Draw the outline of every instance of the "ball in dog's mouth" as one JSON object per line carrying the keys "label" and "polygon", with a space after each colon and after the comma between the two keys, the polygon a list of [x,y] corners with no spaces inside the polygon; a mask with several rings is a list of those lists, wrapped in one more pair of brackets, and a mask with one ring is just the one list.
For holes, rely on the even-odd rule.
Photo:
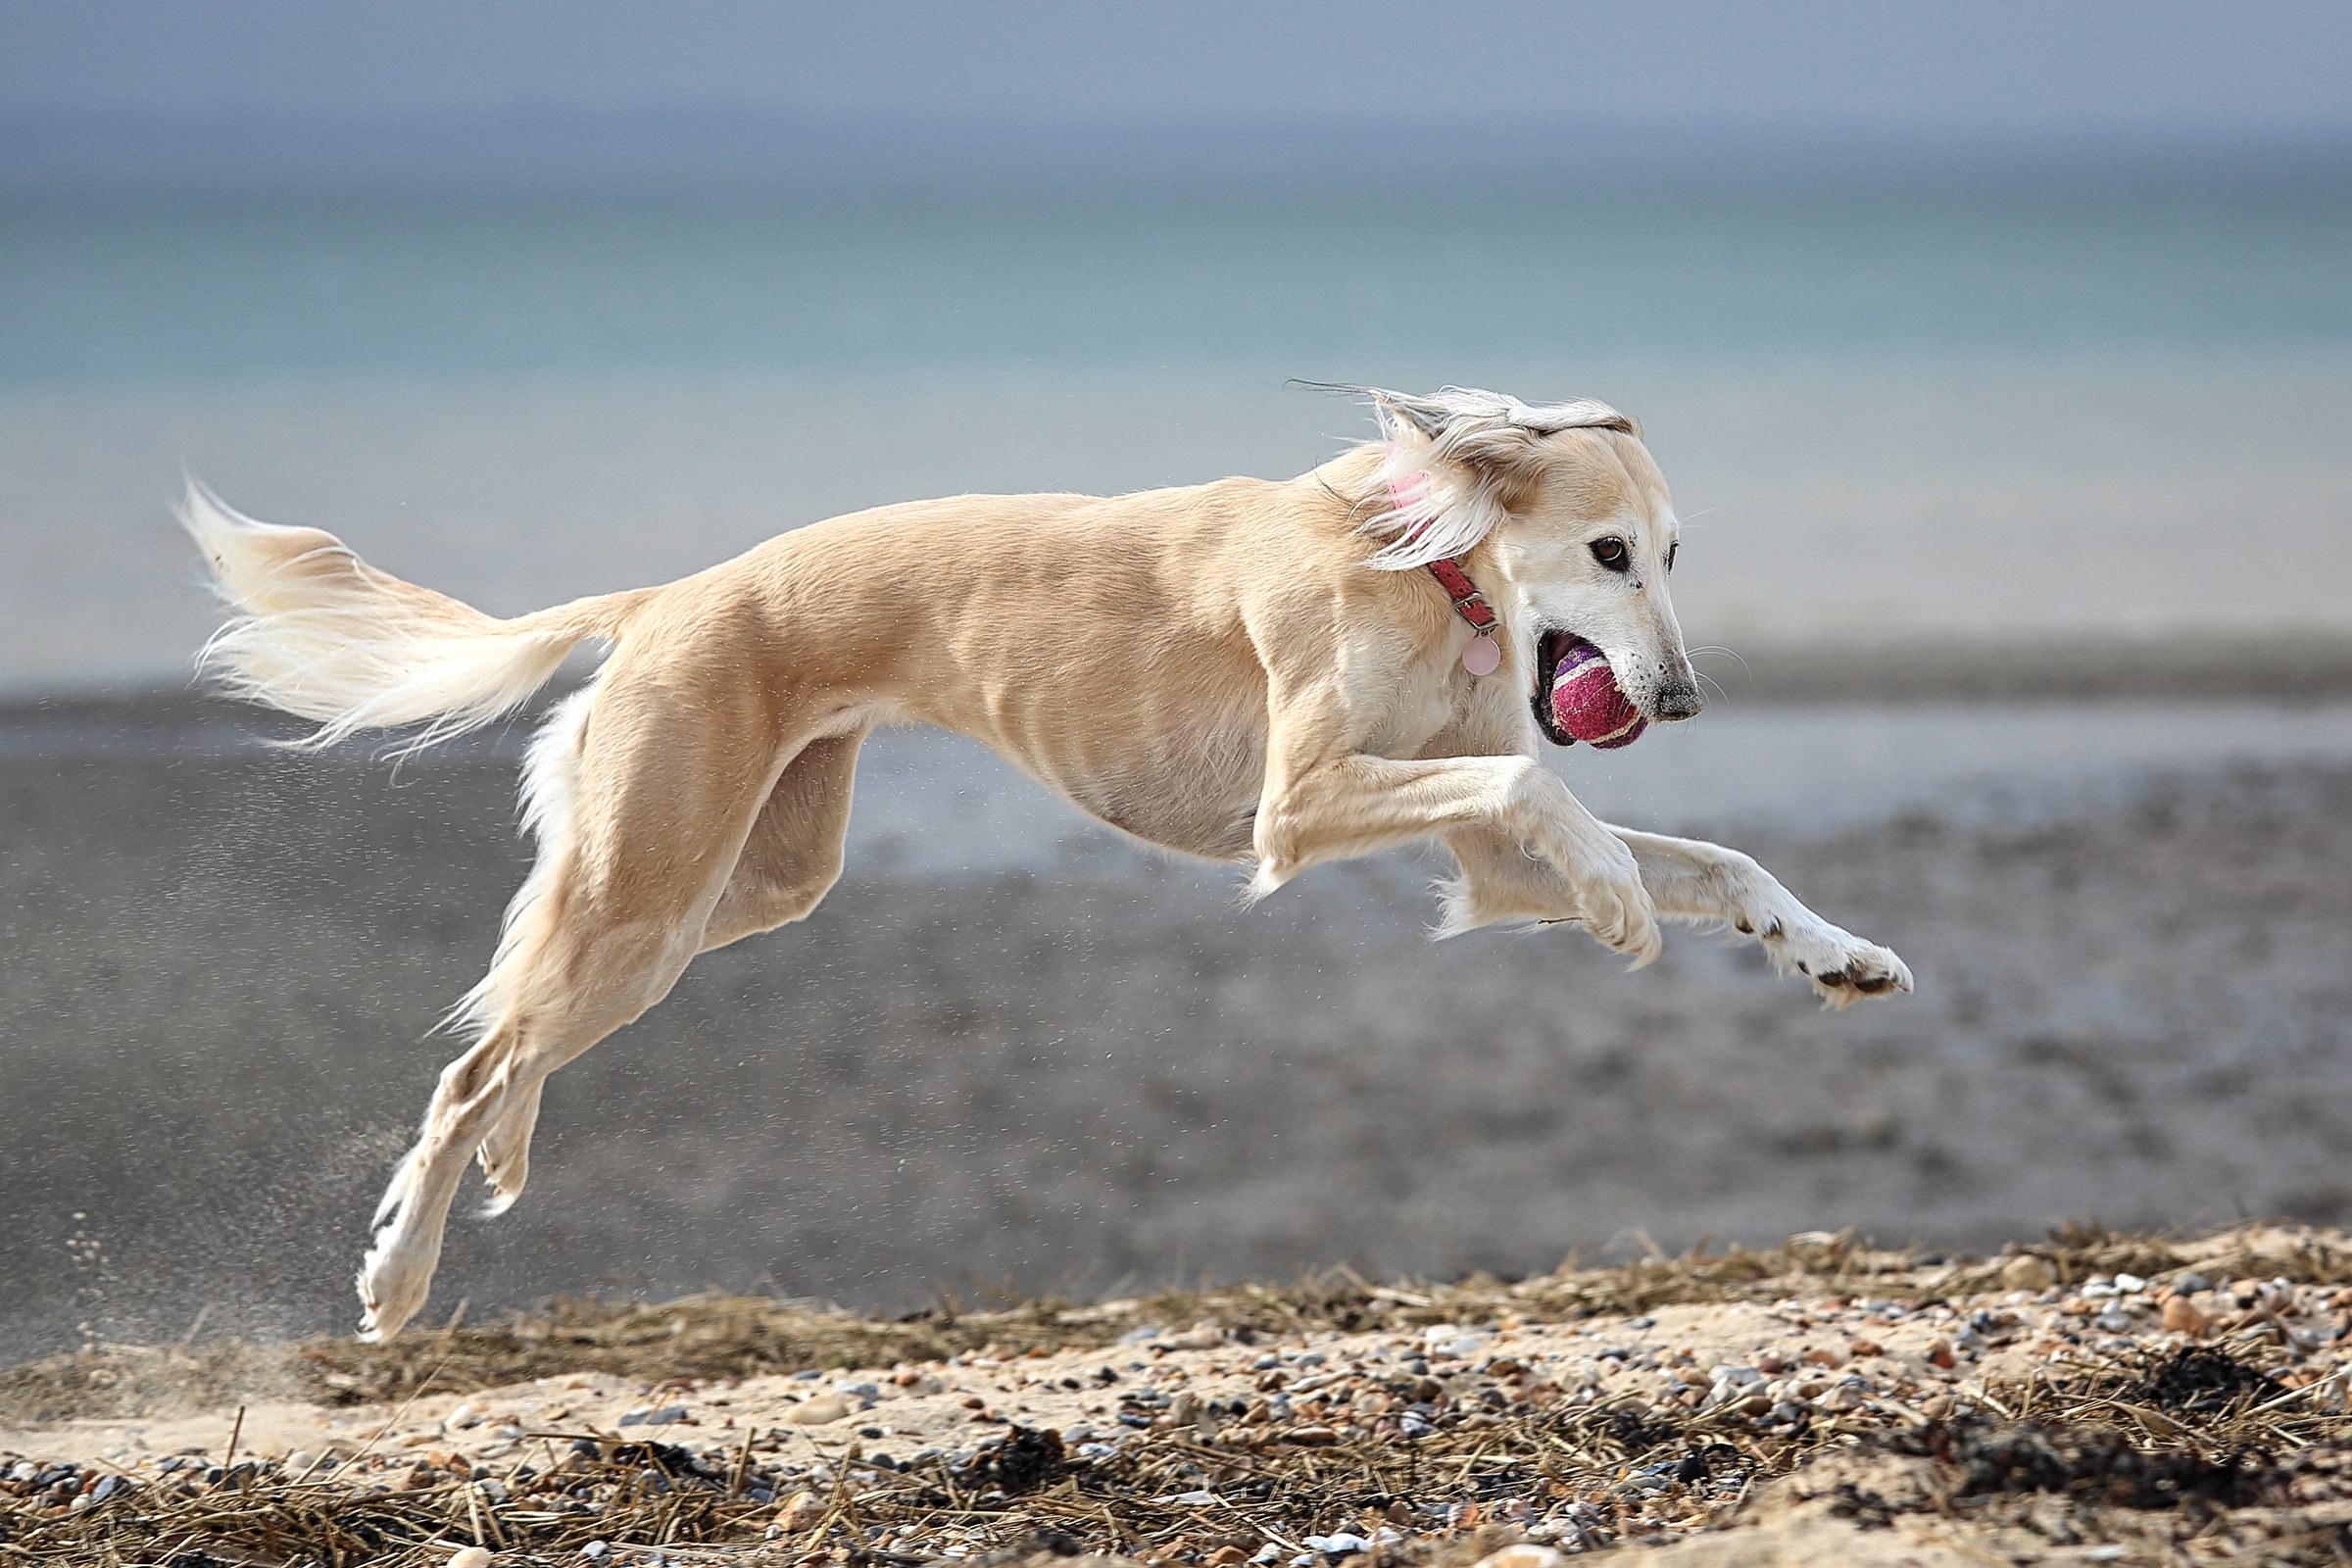
{"label": "ball in dog's mouth", "polygon": [[1606,658],[1595,645],[1571,633],[1550,631],[1541,641],[1538,661],[1540,683],[1537,695],[1537,717],[1547,738],[1566,746],[1580,740],[1600,749],[1617,749],[1630,745],[1643,733],[1648,723],[1623,692]]}

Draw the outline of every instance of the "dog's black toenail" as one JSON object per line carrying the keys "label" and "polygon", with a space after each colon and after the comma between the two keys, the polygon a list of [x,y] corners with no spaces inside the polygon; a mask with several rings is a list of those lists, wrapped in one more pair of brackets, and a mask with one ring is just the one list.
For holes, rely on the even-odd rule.
{"label": "dog's black toenail", "polygon": [[1855,982],[1857,989],[1867,993],[1875,994],[1889,989],[1892,983],[1891,977],[1880,976]]}
{"label": "dog's black toenail", "polygon": [[1736,928],[1739,933],[1745,935],[1753,934],[1753,928],[1750,923],[1742,919],[1736,922]]}
{"label": "dog's black toenail", "polygon": [[1825,971],[1818,978],[1820,984],[1832,987],[1841,987],[1849,983],[1847,975],[1841,971]]}

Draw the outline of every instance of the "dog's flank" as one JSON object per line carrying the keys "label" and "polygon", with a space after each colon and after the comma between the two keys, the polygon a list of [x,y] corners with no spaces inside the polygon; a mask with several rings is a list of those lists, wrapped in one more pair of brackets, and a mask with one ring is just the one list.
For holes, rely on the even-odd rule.
{"label": "dog's flank", "polygon": [[[391,1336],[424,1302],[450,1205],[468,1160],[480,1159],[497,1212],[518,1198],[546,1076],[662,1000],[696,954],[806,916],[839,877],[858,750],[874,722],[924,721],[976,738],[1082,809],[1162,849],[1250,867],[1250,894],[1261,898],[1320,863],[1438,840],[1460,868],[1443,887],[1444,935],[1498,923],[1570,922],[1642,964],[1658,955],[1661,918],[1748,932],[1832,1005],[1911,985],[1899,958],[1818,918],[1744,855],[1606,826],[1538,759],[1539,649],[1571,633],[1602,651],[1629,701],[1651,722],[1690,716],[1699,704],[1665,585],[1678,531],[1667,491],[1629,418],[1592,402],[1534,408],[1497,395],[1451,389],[1434,399],[1372,393],[1384,435],[1288,482],[1238,478],[1122,497],[969,496],[882,508],[799,528],[694,576],[502,620],[369,566],[328,533],[256,523],[193,488],[183,515],[236,614],[206,652],[228,690],[311,719],[319,746],[368,728],[410,729],[409,746],[426,745],[514,711],[587,639],[611,645],[603,672],[547,719],[525,761],[524,804],[539,858],[512,906],[490,970],[452,1014],[473,1042],[442,1074],[421,1132],[388,1187],[360,1280],[364,1337]],[[1499,615],[1500,668],[1481,679],[1461,665],[1471,633],[1426,573],[1399,569],[1441,540]],[[1389,509],[1392,487],[1411,476],[1428,502],[1412,516]]]}

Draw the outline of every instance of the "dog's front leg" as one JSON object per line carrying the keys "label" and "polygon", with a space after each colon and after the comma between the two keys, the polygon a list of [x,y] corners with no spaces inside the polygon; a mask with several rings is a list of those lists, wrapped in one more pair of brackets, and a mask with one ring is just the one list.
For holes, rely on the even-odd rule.
{"label": "dog's front leg", "polygon": [[1285,766],[1278,751],[1253,826],[1257,864],[1250,892],[1260,898],[1314,864],[1362,856],[1461,831],[1473,831],[1507,847],[1507,853],[1544,871],[1561,913],[1576,917],[1594,939],[1646,964],[1661,948],[1655,915],[1635,858],[1625,842],[1583,807],[1558,777],[1524,756],[1492,756],[1404,760],[1353,754],[1300,766]]}
{"label": "dog's front leg", "polygon": [[[1840,1008],[1861,998],[1913,990],[1909,968],[1889,950],[1856,937],[1814,913],[1749,856],[1712,843],[1610,827],[1635,856],[1645,887],[1661,919],[1728,927],[1754,938],[1780,968],[1802,973],[1822,1000]],[[1441,889],[1447,909],[1441,936],[1496,923],[1577,918],[1569,891],[1494,835],[1466,832],[1447,839],[1462,873]]]}
{"label": "dog's front leg", "polygon": [[1804,975],[1824,1002],[1839,1008],[1861,998],[1912,991],[1913,979],[1905,963],[1890,950],[1857,937],[1816,914],[1748,855],[1712,843],[1612,827],[1634,852],[1660,914],[1669,919],[1726,925],[1756,940],[1779,967]]}

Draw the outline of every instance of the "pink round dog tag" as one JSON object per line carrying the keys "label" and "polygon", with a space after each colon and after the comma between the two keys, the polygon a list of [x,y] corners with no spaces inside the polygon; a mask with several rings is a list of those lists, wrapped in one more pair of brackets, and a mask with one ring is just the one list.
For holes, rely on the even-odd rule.
{"label": "pink round dog tag", "polygon": [[1491,636],[1481,635],[1472,639],[1461,655],[1462,665],[1473,676],[1482,677],[1493,673],[1500,666],[1501,653],[1498,645]]}

